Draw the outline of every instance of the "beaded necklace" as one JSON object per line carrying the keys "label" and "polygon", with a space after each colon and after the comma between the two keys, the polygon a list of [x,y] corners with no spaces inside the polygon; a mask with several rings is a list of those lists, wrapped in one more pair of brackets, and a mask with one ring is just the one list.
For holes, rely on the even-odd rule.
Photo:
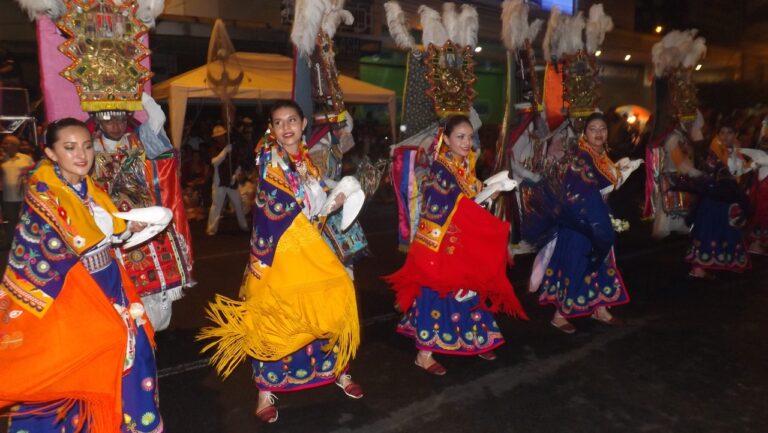
{"label": "beaded necklace", "polygon": [[83,178],[78,185],[74,185],[67,181],[61,172],[60,167],[58,163],[54,163],[54,171],[58,178],[74,192],[83,202],[87,204],[88,198],[88,189],[86,180]]}

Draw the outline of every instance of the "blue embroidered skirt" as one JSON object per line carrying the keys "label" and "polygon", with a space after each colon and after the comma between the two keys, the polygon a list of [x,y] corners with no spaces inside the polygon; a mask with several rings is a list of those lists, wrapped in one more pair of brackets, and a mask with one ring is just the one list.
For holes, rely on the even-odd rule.
{"label": "blue embroidered skirt", "polygon": [[598,307],[606,307],[619,305],[629,302],[629,297],[620,274],[616,266],[613,249],[594,273],[589,271],[589,257],[591,250],[591,242],[585,235],[566,227],[561,227],[558,232],[557,244],[545,272],[539,292],[539,303],[543,305],[550,304],[554,305],[563,317],[569,318],[589,315]]}
{"label": "blue embroidered skirt", "polygon": [[315,340],[301,349],[278,361],[268,361],[252,360],[252,365],[256,387],[261,391],[278,392],[296,391],[325,385],[335,381],[334,370],[337,358],[335,347],[327,353],[322,349],[329,344],[327,340]]}
{"label": "blue embroidered skirt", "polygon": [[715,200],[708,197],[702,197],[696,209],[691,234],[691,244],[686,255],[685,260],[693,265],[708,269],[742,272],[751,266],[750,258],[745,248],[744,230],[738,222],[742,216],[740,207],[736,204],[731,204]]}
{"label": "blue embroidered skirt", "polygon": [[477,355],[492,350],[504,343],[504,339],[492,314],[480,306],[478,296],[473,296],[463,301],[457,301],[453,295],[442,298],[434,290],[424,287],[410,308],[403,317],[397,327],[397,332],[414,339],[416,348],[421,350],[458,355]]}

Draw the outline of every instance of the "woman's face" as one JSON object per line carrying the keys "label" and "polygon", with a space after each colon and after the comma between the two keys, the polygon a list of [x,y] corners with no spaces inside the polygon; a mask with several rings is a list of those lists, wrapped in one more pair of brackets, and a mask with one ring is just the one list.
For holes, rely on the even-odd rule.
{"label": "woman's face", "polygon": [[47,157],[59,165],[63,177],[69,182],[73,184],[78,183],[89,173],[94,161],[94,151],[90,133],[86,128],[78,126],[68,126],[59,130],[57,140],[53,143],[51,147],[46,147],[45,152]]}
{"label": "woman's face", "polygon": [[605,150],[605,144],[607,140],[607,124],[601,119],[595,119],[588,123],[585,128],[585,134],[587,142],[595,151],[602,152]]}
{"label": "woman's face", "polygon": [[454,126],[450,135],[446,135],[444,139],[450,150],[454,155],[462,157],[467,157],[471,151],[473,138],[473,127],[468,123],[464,122]]}
{"label": "woman's face", "polygon": [[729,127],[721,127],[718,133],[718,137],[723,144],[729,148],[733,148],[737,140],[737,138],[735,130]]}
{"label": "woman's face", "polygon": [[288,107],[282,107],[274,111],[272,115],[271,129],[279,143],[286,148],[293,148],[301,142],[303,131],[307,124],[307,120],[302,118],[294,108]]}

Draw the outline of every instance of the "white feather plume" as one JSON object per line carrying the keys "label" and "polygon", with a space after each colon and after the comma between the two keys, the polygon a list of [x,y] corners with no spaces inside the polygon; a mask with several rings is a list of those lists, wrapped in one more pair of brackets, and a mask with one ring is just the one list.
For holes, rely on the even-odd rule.
{"label": "white feather plume", "polygon": [[456,43],[458,43],[460,29],[459,18],[454,2],[447,2],[443,4],[442,21],[447,33],[449,39]]}
{"label": "white feather plume", "polygon": [[524,36],[524,30],[521,25],[522,24],[521,17],[525,10],[525,5],[523,0],[505,0],[502,5],[502,28],[501,39],[507,50],[513,51],[518,49]]}
{"label": "white feather plume", "polygon": [[421,18],[422,32],[422,43],[425,47],[431,43],[436,46],[440,46],[444,45],[448,38],[447,32],[443,24],[439,13],[435,10],[427,6],[421,5],[418,10]]}
{"label": "white feather plume", "polygon": [[561,32],[560,27],[560,9],[554,6],[551,10],[547,26],[543,40],[543,52],[546,62],[552,62],[554,45],[556,44]]}
{"label": "white feather plume", "polygon": [[299,54],[308,57],[314,49],[317,35],[321,27],[325,14],[330,8],[330,4],[328,0],[296,0],[294,21],[291,33],[291,40],[296,47]]}
{"label": "white feather plume", "polygon": [[540,32],[543,25],[543,19],[536,19],[529,25],[528,30],[526,37],[531,43],[535,40]]}
{"label": "white feather plume", "polygon": [[28,15],[31,20],[35,19],[37,15],[44,14],[55,20],[64,14],[66,10],[65,6],[62,0],[16,0],[20,6]]}
{"label": "white feather plume", "polygon": [[538,19],[529,24],[528,21],[529,8],[527,4],[524,0],[505,0],[502,7],[502,35],[501,39],[505,46],[509,50],[516,50],[521,48],[524,44],[526,39],[530,41],[534,41],[541,28],[543,21]]}
{"label": "white feather plume", "polygon": [[154,27],[156,18],[164,11],[164,0],[138,0],[138,6],[136,15],[138,19],[145,23],[149,28]]}
{"label": "white feather plume", "polygon": [[682,65],[685,67],[694,67],[706,54],[707,49],[706,46],[706,40],[702,37],[698,37],[692,40],[690,46],[685,56],[682,61]]}
{"label": "white feather plume", "polygon": [[697,33],[695,29],[681,31],[675,30],[666,34],[662,40],[654,45],[652,49],[652,59],[656,76],[664,76],[671,70],[679,66],[690,67],[694,67],[706,53],[706,44],[703,37],[696,37]]}
{"label": "white feather plume", "polygon": [[563,31],[557,44],[557,48],[554,56],[559,57],[567,53],[574,53],[584,48],[582,34],[585,27],[585,20],[582,12],[581,11],[574,16],[570,17],[562,17],[562,21],[561,27]]}
{"label": "white feather plume", "polygon": [[397,46],[403,49],[413,50],[417,47],[415,41],[409,30],[406,19],[405,14],[397,1],[389,1],[384,4],[389,31]]}
{"label": "white feather plume", "polygon": [[330,7],[323,19],[322,26],[322,30],[331,38],[333,38],[337,30],[342,23],[346,25],[352,25],[354,22],[354,17],[351,12],[344,9],[343,8],[345,1],[343,0],[336,0]]}
{"label": "white feather plume", "polygon": [[594,54],[603,42],[607,32],[612,30],[614,26],[612,18],[604,13],[603,4],[595,4],[590,7],[588,20],[586,24],[586,48],[588,53]]}
{"label": "white feather plume", "polygon": [[458,43],[463,46],[475,47],[477,45],[478,39],[479,20],[478,13],[475,7],[468,4],[462,4],[461,8],[461,12],[458,17],[459,21],[459,39]]}

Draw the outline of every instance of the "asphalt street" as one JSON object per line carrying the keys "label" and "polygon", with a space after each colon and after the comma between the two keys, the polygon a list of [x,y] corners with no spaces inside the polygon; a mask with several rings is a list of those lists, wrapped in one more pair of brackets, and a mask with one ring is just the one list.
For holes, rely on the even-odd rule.
{"label": "asphalt street", "polygon": [[411,342],[393,331],[398,316],[393,308],[394,297],[379,278],[401,266],[404,256],[396,250],[393,204],[368,207],[361,219],[371,244],[372,257],[362,260],[356,267],[356,284],[362,324],[362,345],[350,371],[367,393],[361,401],[350,400],[336,386],[279,395],[279,422],[265,426],[253,416],[257,393],[251,381],[249,366],[244,365],[223,382],[207,364],[192,336],[205,324],[203,309],[215,292],[236,297],[247,257],[247,237],[240,233],[231,219],[215,237],[204,237],[201,225],[194,225],[197,287],[175,305],[171,329],[158,334],[158,346],[162,410],[169,432],[216,432],[239,433],[259,431],[302,432],[667,432],[768,432],[768,353],[763,330],[768,329],[767,257],[756,257],[752,270],[742,275],[719,274],[713,281],[689,280],[682,258],[688,238],[676,237],[658,241],[650,240],[648,224],[633,220],[630,232],[620,235],[615,251],[633,302],[613,311],[628,322],[624,328],[611,328],[588,319],[576,320],[577,334],[567,336],[549,325],[552,309],[538,306],[535,296],[525,290],[533,257],[521,255],[509,275],[531,319],[526,322],[499,317],[507,343],[499,349],[497,361],[437,355],[449,371],[445,377],[430,376],[413,365],[415,351]]}
{"label": "asphalt street", "polygon": [[613,310],[628,325],[613,329],[587,318],[574,321],[578,331],[573,335],[565,335],[550,325],[551,307],[539,307],[535,296],[525,291],[533,257],[519,256],[509,275],[531,319],[527,321],[497,318],[508,343],[497,349],[498,360],[490,362],[476,358],[436,356],[449,372],[443,378],[429,375],[412,364],[416,352],[409,340],[394,333],[397,316],[393,307],[394,297],[379,278],[399,268],[405,257],[396,249],[394,204],[367,206],[361,218],[371,245],[372,256],[359,262],[355,270],[363,341],[349,372],[366,389],[363,400],[350,400],[335,386],[278,395],[279,421],[272,425],[263,424],[253,415],[257,394],[250,377],[250,366],[244,365],[223,382],[209,365],[193,335],[205,324],[204,307],[216,292],[236,298],[247,259],[248,235],[239,232],[233,218],[225,220],[217,236],[205,236],[202,222],[193,223],[196,287],[175,304],[171,327],[157,335],[161,409],[168,432],[200,433],[305,432],[664,432],[768,432],[768,346],[764,335],[768,325],[768,257],[756,257],[751,270],[742,275],[721,274],[713,281],[689,280],[683,259],[687,238],[681,237],[651,241],[648,224],[633,220],[630,232],[619,235],[616,250],[620,268],[632,299],[630,304]]}

